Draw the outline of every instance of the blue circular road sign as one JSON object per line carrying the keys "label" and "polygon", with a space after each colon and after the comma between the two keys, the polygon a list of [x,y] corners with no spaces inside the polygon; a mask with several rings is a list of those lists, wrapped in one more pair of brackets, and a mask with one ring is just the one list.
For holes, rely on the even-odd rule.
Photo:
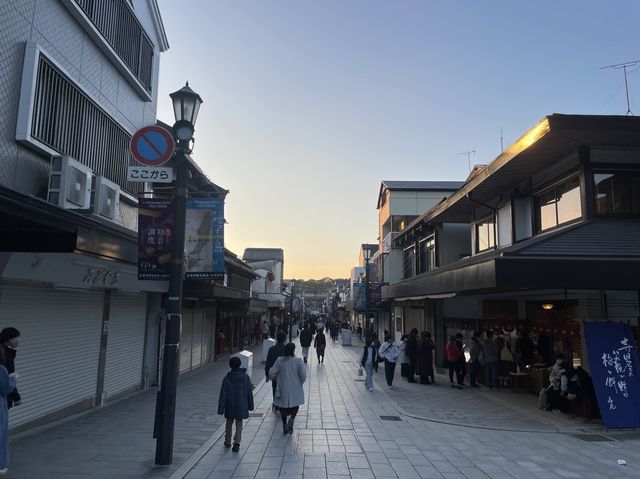
{"label": "blue circular road sign", "polygon": [[174,149],[174,141],[172,135],[166,129],[159,126],[152,125],[143,128],[137,131],[133,136],[131,140],[131,151],[135,159],[142,164],[148,166],[159,166],[163,164],[172,156]]}

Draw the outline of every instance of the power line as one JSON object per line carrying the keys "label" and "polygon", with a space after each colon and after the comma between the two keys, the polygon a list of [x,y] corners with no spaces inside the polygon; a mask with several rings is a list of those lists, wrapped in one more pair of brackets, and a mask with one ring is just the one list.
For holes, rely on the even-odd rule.
{"label": "power line", "polygon": [[[635,60],[637,61],[632,61],[601,67],[600,70],[607,69],[615,69],[613,70],[623,69],[624,75],[626,96],[627,108],[626,116],[633,115],[631,111],[630,104],[629,92],[628,87],[628,81],[627,68],[633,66],[637,65],[640,61],[640,60]],[[635,71],[635,69],[631,71]]]}

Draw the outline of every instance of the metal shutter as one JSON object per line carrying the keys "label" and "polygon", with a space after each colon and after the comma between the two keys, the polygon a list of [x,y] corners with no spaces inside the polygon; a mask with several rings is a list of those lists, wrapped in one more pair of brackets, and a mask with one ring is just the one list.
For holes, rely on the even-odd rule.
{"label": "metal shutter", "polygon": [[69,291],[14,285],[4,285],[1,290],[0,303],[0,327],[14,326],[21,332],[20,343],[16,360],[16,370],[20,375],[18,387],[24,403],[10,411],[10,427],[26,423],[84,400],[94,398],[96,390],[100,345],[101,320],[103,301],[103,293],[99,292],[79,290]]}
{"label": "metal shutter", "polygon": [[183,308],[180,343],[179,352],[180,350],[180,365],[179,370],[181,373],[191,370],[192,326],[192,313],[190,309]]}
{"label": "metal shutter", "polygon": [[203,330],[203,310],[193,310],[192,313],[193,322],[192,335],[191,367],[193,369],[202,365],[202,352]]}
{"label": "metal shutter", "polygon": [[146,312],[146,294],[129,295],[119,292],[114,292],[111,297],[111,302],[107,346],[104,386],[104,391],[107,395],[107,399],[129,389],[140,387],[142,380],[142,374],[144,350]]}

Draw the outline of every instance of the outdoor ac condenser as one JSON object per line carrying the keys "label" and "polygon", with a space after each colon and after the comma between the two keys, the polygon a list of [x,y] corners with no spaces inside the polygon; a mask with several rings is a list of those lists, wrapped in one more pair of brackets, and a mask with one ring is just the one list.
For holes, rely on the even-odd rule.
{"label": "outdoor ac condenser", "polygon": [[118,219],[119,211],[120,187],[115,183],[102,176],[96,176],[93,178],[92,197],[92,212],[96,215],[114,221]]}
{"label": "outdoor ac condenser", "polygon": [[48,202],[65,209],[88,209],[90,206],[92,179],[92,170],[69,156],[54,156],[51,161],[48,195]]}

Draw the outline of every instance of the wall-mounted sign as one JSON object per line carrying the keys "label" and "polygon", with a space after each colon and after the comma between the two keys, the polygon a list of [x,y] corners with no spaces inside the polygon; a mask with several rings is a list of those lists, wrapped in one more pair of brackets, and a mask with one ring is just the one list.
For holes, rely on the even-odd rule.
{"label": "wall-mounted sign", "polygon": [[224,273],[224,197],[192,197],[187,200],[186,228],[185,235],[185,265],[186,279],[223,280]]}
{"label": "wall-mounted sign", "polygon": [[172,183],[173,179],[173,169],[168,167],[157,167],[135,166],[129,166],[128,169],[127,181],[136,182]]}
{"label": "wall-mounted sign", "polygon": [[139,198],[138,219],[138,278],[142,280],[169,280],[170,270],[173,224],[173,210],[171,198],[143,198]]}

